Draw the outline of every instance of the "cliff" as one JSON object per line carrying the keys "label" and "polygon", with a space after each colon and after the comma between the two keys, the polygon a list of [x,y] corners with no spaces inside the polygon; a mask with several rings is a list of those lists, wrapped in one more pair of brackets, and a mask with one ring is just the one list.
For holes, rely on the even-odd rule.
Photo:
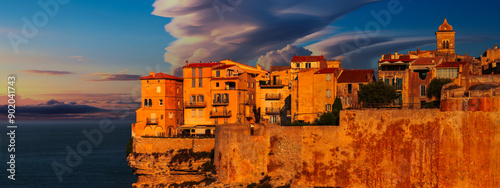
{"label": "cliff", "polygon": [[138,177],[137,182],[132,185],[139,188],[146,187],[202,187],[215,182],[214,174],[215,170],[212,162],[213,157],[214,139],[192,139],[170,138],[134,138],[133,143],[133,153],[129,154],[127,159],[131,168]]}

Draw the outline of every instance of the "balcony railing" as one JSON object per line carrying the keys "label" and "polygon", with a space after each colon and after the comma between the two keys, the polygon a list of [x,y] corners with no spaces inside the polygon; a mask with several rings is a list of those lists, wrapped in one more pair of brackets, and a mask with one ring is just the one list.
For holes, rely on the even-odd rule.
{"label": "balcony railing", "polygon": [[273,81],[268,81],[264,84],[261,84],[260,87],[266,88],[266,87],[268,88],[281,87],[285,86],[282,82],[281,80],[277,80]]}
{"label": "balcony railing", "polygon": [[229,104],[229,100],[224,100],[220,101],[214,100],[212,104],[214,106],[227,106]]}
{"label": "balcony railing", "polygon": [[157,119],[155,118],[147,118],[146,121],[146,125],[158,125]]}
{"label": "balcony railing", "polygon": [[250,99],[246,99],[248,100],[245,100],[244,104],[247,105],[251,105],[255,104],[255,101]]}
{"label": "balcony railing", "polygon": [[207,103],[205,102],[185,102],[185,103],[184,107],[187,108],[202,108],[207,106]]}
{"label": "balcony railing", "polygon": [[268,115],[279,115],[280,113],[280,108],[276,107],[266,107],[265,109],[265,113]]}
{"label": "balcony railing", "polygon": [[280,100],[281,98],[281,93],[268,93],[265,95],[265,99],[270,100]]}
{"label": "balcony railing", "polygon": [[211,111],[210,113],[210,117],[231,117],[231,111]]}

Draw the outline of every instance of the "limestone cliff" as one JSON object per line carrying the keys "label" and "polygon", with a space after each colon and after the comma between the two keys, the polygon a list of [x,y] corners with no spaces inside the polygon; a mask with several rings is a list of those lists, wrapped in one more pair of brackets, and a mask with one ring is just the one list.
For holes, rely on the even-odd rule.
{"label": "limestone cliff", "polygon": [[[212,159],[213,157],[213,152],[211,152],[210,145],[213,149],[213,139],[209,139],[197,140],[199,145],[195,148],[191,147],[194,140],[192,139],[153,138],[138,138],[134,140],[134,153],[129,154],[127,158],[129,165],[137,176],[137,182],[133,184],[133,187],[141,188],[144,187],[203,187],[214,182],[214,173],[215,171]],[[151,145],[155,145],[156,149],[149,148]],[[208,146],[200,151],[202,145]],[[148,147],[149,151],[143,149]]]}

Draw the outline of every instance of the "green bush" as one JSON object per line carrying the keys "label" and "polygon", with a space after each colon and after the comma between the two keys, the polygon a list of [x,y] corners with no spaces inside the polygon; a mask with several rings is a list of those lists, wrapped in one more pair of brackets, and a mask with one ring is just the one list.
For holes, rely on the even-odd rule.
{"label": "green bush", "polygon": [[131,139],[130,137],[126,147],[126,155],[128,156],[129,154],[133,152],[133,137],[131,137]]}

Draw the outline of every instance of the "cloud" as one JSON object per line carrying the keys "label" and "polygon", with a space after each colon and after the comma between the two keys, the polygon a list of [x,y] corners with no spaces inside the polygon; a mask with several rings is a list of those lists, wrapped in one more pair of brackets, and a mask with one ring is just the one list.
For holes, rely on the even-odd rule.
{"label": "cloud", "polygon": [[277,50],[275,51],[271,51],[264,55],[259,57],[257,63],[257,64],[261,65],[264,69],[269,70],[271,66],[283,66],[290,65],[290,63],[294,55],[302,55],[306,56],[312,54],[312,52],[302,47],[299,47],[291,45],[288,45],[282,49]]}
{"label": "cloud", "polygon": [[64,104],[64,102],[60,102],[56,100],[52,99],[46,102],[46,104],[50,106],[51,105],[57,105]]}
{"label": "cloud", "polygon": [[54,105],[36,106],[24,106],[16,108],[16,114],[70,114],[91,113],[103,112],[110,111],[105,109],[104,109],[86,105],[61,104],[52,104]]}
{"label": "cloud", "polygon": [[64,71],[45,70],[21,70],[20,72],[28,73],[33,74],[51,75],[60,75],[75,74],[74,72]]}
{"label": "cloud", "polygon": [[99,77],[101,78],[89,79],[86,81],[136,81],[142,76],[140,75],[126,74],[125,72],[128,70],[123,70],[118,73],[119,74],[109,73],[101,73],[99,72],[86,75],[83,76],[86,77]]}
{"label": "cloud", "polygon": [[69,58],[74,59],[78,61],[85,62],[86,61],[84,57],[82,56],[69,56]]}
{"label": "cloud", "polygon": [[301,43],[323,37],[324,33],[313,34],[320,31],[327,32],[326,28],[337,19],[375,0],[361,0],[357,1],[345,0],[334,1],[328,0],[319,0],[313,1],[301,0],[279,1],[242,1],[225,1],[221,0],[209,1],[179,0],[156,0],[154,4],[154,10],[152,14],[159,16],[172,18],[171,22],[165,26],[165,30],[177,40],[166,46],[165,61],[172,64],[172,72],[178,76],[179,69],[187,58],[190,62],[206,61],[216,61],[222,59],[231,59],[245,63],[255,59],[269,52],[284,48],[289,44],[294,44],[299,38]]}
{"label": "cloud", "polygon": [[[39,100],[35,100],[31,98],[25,98],[20,96],[22,95],[16,94],[14,98],[16,101],[16,106],[33,105],[42,103],[45,101]],[[8,99],[10,99],[11,98],[6,95],[0,95],[0,105],[4,105],[8,104]]]}

